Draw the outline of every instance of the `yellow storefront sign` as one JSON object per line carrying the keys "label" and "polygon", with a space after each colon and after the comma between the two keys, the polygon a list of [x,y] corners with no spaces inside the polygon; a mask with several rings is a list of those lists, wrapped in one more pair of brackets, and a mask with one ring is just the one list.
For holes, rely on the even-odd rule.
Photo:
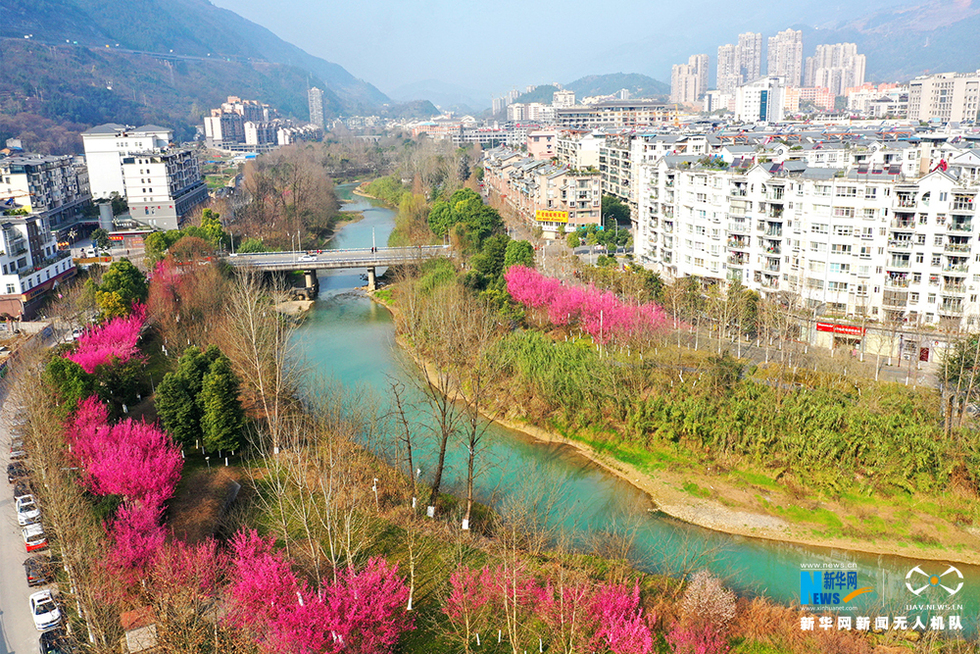
{"label": "yellow storefront sign", "polygon": [[539,222],[549,222],[568,223],[568,211],[536,210],[535,220]]}

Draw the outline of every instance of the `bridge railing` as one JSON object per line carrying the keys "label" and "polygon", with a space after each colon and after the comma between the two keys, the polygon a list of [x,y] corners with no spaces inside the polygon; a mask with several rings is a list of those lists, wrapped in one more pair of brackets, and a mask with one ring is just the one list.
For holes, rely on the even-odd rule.
{"label": "bridge railing", "polygon": [[240,253],[230,253],[226,256],[238,258],[282,256],[291,256],[297,258],[304,256],[326,256],[338,254],[363,253],[376,254],[403,252],[430,252],[434,251],[441,252],[447,251],[452,247],[448,245],[429,245],[423,246],[379,247],[372,253],[370,248],[350,248],[315,250],[287,251],[275,251]]}

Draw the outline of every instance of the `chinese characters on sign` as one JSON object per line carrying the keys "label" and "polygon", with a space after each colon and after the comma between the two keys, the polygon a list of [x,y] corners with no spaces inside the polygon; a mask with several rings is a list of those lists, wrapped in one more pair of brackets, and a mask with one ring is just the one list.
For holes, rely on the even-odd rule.
{"label": "chinese characters on sign", "polygon": [[[930,617],[928,627],[920,616],[916,616],[913,623],[909,625],[909,619],[905,616],[875,616],[873,624],[873,631],[904,630],[959,631],[963,629],[961,616],[955,615],[947,616],[937,615]],[[860,616],[853,618],[849,616],[823,616],[819,617],[811,616],[801,616],[801,630],[812,631],[817,627],[824,630],[830,630],[835,628],[839,630],[848,630],[867,631],[872,629],[872,618],[867,616]]]}
{"label": "chinese characters on sign", "polygon": [[536,221],[543,222],[549,222],[568,223],[568,211],[546,210],[536,210],[535,215]]}

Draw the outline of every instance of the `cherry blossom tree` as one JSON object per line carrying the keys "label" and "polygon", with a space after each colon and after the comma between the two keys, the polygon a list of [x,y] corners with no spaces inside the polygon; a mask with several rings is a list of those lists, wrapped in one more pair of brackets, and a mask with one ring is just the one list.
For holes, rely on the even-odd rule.
{"label": "cherry blossom tree", "polygon": [[476,569],[462,567],[453,572],[450,577],[450,592],[442,610],[449,620],[453,636],[464,647],[464,651],[469,653],[474,635],[486,630],[493,605],[493,578],[488,568]]}
{"label": "cherry blossom tree", "polygon": [[521,266],[513,266],[504,274],[508,291],[515,300],[528,307],[544,311],[552,324],[564,326],[577,324],[597,342],[604,343],[614,340],[648,335],[666,325],[666,318],[662,309],[655,304],[635,305],[625,304],[612,293],[598,290],[593,287],[565,287],[556,279],[545,277],[535,270]]}
{"label": "cherry blossom tree", "polygon": [[640,602],[639,586],[635,585],[631,590],[626,585],[606,584],[598,589],[594,598],[593,611],[599,625],[592,643],[598,644],[614,654],[649,654],[653,648],[652,636]]}
{"label": "cherry blossom tree", "polygon": [[361,654],[383,654],[390,651],[404,632],[413,627],[413,617],[404,610],[409,590],[397,573],[396,567],[379,558],[372,558],[360,571],[348,568],[338,571],[335,581],[314,589],[298,578],[288,562],[272,548],[272,540],[260,538],[256,532],[242,530],[233,538],[229,620],[249,630],[266,651],[278,653],[326,653],[355,652]]}
{"label": "cherry blossom tree", "polygon": [[137,302],[129,315],[115,318],[100,326],[88,329],[79,337],[76,350],[64,356],[79,364],[87,373],[93,373],[99,366],[113,361],[124,362],[140,356],[137,344],[146,320],[146,306]]}
{"label": "cherry blossom tree", "polygon": [[115,545],[109,554],[110,562],[119,569],[130,571],[142,570],[153,561],[164,543],[166,534],[160,520],[162,509],[160,504],[154,498],[147,502],[140,501],[124,504],[117,510],[116,515],[109,528],[109,533]]}

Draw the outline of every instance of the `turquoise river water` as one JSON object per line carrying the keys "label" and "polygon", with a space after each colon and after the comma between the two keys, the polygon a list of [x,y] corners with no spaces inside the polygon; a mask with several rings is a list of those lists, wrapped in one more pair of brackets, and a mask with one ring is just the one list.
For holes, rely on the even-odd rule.
{"label": "turquoise river water", "polygon": [[[802,570],[857,572],[856,577],[837,576],[838,587],[826,592],[837,592],[842,603],[832,608],[837,615],[872,618],[907,616],[910,628],[920,614],[928,627],[930,615],[959,616],[966,634],[975,636],[980,605],[980,567],[956,564],[963,580],[945,563],[795,545],[723,534],[682,523],[653,511],[651,502],[642,492],[596,466],[567,446],[545,445],[522,434],[492,424],[478,458],[477,490],[481,501],[499,507],[518,498],[532,502],[548,520],[559,523],[583,546],[608,532],[635,531],[634,560],[641,569],[674,574],[707,566],[741,594],[766,596],[781,603],[800,603]],[[405,361],[394,341],[394,325],[389,313],[358,292],[364,270],[320,272],[320,298],[297,334],[297,348],[315,374],[334,377],[346,386],[363,388],[384,413],[389,380],[404,376]],[[352,184],[337,188],[348,210],[363,212],[364,219],[344,227],[330,246],[337,248],[384,246],[393,226],[394,212],[373,202],[350,194]],[[460,493],[465,481],[465,448],[461,442],[450,445],[446,491]],[[433,451],[419,437],[415,445],[423,479],[430,479]],[[918,595],[911,592],[929,584],[929,576],[942,575],[939,586],[931,586]],[[845,603],[842,599],[856,587],[872,589]],[[420,435],[425,432],[421,413],[414,415]]]}

